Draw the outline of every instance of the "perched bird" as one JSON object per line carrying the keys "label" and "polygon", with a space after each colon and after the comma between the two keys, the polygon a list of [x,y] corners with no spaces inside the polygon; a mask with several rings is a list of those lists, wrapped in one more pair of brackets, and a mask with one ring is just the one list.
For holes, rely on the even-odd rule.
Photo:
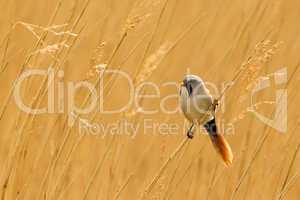
{"label": "perched bird", "polygon": [[201,78],[195,75],[186,75],[181,85],[180,90],[180,100],[181,108],[185,116],[192,124],[187,133],[187,136],[192,140],[195,126],[204,126],[204,127],[208,133],[213,144],[218,153],[221,155],[226,165],[230,165],[233,159],[233,155],[230,147],[223,135],[219,133],[216,123],[215,115],[215,111],[218,101],[213,99]]}

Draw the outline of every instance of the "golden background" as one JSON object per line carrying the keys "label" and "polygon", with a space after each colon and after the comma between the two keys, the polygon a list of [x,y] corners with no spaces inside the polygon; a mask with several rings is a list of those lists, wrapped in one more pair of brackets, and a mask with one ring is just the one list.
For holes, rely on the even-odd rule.
{"label": "golden background", "polygon": [[[298,129],[299,121],[299,82],[300,22],[300,2],[293,0],[245,0],[213,0],[209,1],[199,0],[98,0],[83,1],[73,0],[52,1],[14,0],[7,1],[1,0],[0,25],[0,100],[1,104],[0,111],[0,191],[1,199],[299,199],[300,193],[299,166],[300,166]],[[128,100],[128,86],[120,76],[106,76],[102,80],[96,66],[122,70],[133,78],[135,87],[147,80],[160,85],[168,81],[179,82],[187,72],[201,76],[204,80],[217,85],[220,92],[224,83],[228,83],[240,72],[237,80],[225,93],[218,114],[218,122],[234,124],[234,132],[226,136],[234,153],[233,165],[225,167],[205,134],[197,134],[192,141],[185,138],[184,116],[180,113],[170,114],[160,112],[143,116],[134,106],[123,112],[114,114],[103,114],[95,110],[79,117],[93,123],[110,124],[121,119],[141,125],[146,118],[158,123],[177,124],[181,127],[176,134],[159,134],[157,130],[147,132],[139,131],[136,137],[124,134],[103,136],[88,134],[79,134],[78,118],[72,127],[68,126],[68,112],[51,114],[31,115],[20,110],[16,105],[13,93],[14,82],[21,73],[29,69],[45,69],[64,70],[64,77],[55,76],[56,106],[57,102],[57,83],[79,82],[85,80],[95,84],[101,79],[105,87],[103,99],[107,108],[116,108]],[[270,118],[274,117],[275,106],[268,102],[274,100],[276,88],[288,88],[288,128],[286,133],[281,133],[263,123],[252,113],[248,111],[252,87],[259,78],[283,68],[288,70],[288,83],[278,86],[273,84],[270,88],[255,95],[255,102],[267,101],[256,109]],[[40,76],[27,79],[22,83],[22,96],[27,105],[44,108],[47,104],[47,78]],[[179,92],[175,87],[160,86],[161,98],[142,99],[138,102],[145,108],[159,108],[162,97]],[[85,105],[88,92],[84,88],[76,93],[76,105]],[[175,108],[179,103],[174,97],[166,102],[168,108]],[[152,94],[152,88],[144,88],[144,94]]]}

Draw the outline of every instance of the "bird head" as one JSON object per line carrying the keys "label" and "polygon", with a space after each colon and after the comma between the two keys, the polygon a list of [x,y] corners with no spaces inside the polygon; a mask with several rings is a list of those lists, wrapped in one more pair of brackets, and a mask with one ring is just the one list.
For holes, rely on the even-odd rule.
{"label": "bird head", "polygon": [[183,80],[181,86],[181,87],[185,88],[188,92],[189,96],[191,96],[193,94],[198,94],[199,92],[200,91],[204,89],[204,84],[203,80],[199,77],[195,75],[186,75]]}

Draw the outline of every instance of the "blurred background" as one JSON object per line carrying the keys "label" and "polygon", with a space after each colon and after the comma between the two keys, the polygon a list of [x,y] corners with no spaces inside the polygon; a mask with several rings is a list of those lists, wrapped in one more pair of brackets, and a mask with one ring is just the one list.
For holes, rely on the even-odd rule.
{"label": "blurred background", "polygon": [[[0,189],[1,199],[239,199],[298,199],[300,195],[300,157],[298,153],[300,141],[298,137],[299,116],[298,107],[299,76],[300,28],[300,2],[293,0],[260,1],[256,0],[213,1],[195,0],[186,1],[180,0],[88,0],[32,1],[0,0],[1,9],[0,18],[0,128]],[[162,102],[169,111],[178,109],[178,88],[174,85],[165,85],[165,83],[179,83],[187,73],[197,74],[208,83],[214,97],[218,98],[226,85],[230,84],[223,96],[216,118],[232,149],[234,156],[233,165],[226,167],[212,146],[207,135],[197,132],[193,140],[186,140],[186,132],[188,125],[181,112],[167,113],[160,109]],[[159,109],[153,114],[144,114],[134,105],[114,114],[99,112],[97,108],[86,114],[68,111],[68,83],[78,83],[85,81],[103,89],[103,93],[97,92],[99,98],[96,104],[108,109],[117,109],[128,102],[131,87],[123,77],[117,74],[107,74],[102,76],[101,72],[112,69],[122,71],[131,78],[134,90],[147,81],[159,86],[159,98],[138,98],[137,102],[144,110]],[[53,70],[54,111],[34,116],[23,111],[16,105],[14,84],[20,75],[31,69]],[[48,76],[32,76],[22,82],[21,96],[24,103],[33,108],[45,108],[49,100]],[[83,108],[90,103],[90,92],[85,88],[79,88],[73,99],[77,106]],[[111,132],[110,125],[125,122],[140,127],[136,130]],[[268,80],[270,84],[266,89],[251,94],[261,80]],[[95,132],[80,129],[80,125],[87,127],[97,124],[109,129],[99,129]],[[156,91],[149,85],[141,88],[142,95],[153,95]],[[274,127],[268,126],[266,121],[259,118],[258,113],[270,119],[276,119]],[[166,134],[157,128],[161,123],[174,128]],[[283,81],[278,82],[273,73],[279,74]],[[145,121],[153,128],[145,129]],[[278,99],[278,90],[283,92]]]}

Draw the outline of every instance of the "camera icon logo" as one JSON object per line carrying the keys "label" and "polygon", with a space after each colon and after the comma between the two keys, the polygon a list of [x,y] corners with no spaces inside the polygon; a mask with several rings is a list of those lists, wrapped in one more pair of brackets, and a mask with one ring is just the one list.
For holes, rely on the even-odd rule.
{"label": "camera icon logo", "polygon": [[[256,118],[258,118],[260,121],[276,130],[281,133],[286,133],[287,131],[287,102],[288,100],[286,84],[287,82],[287,68],[283,68],[279,70],[277,70],[277,71],[261,78],[260,80],[252,90],[251,93],[251,104],[249,108],[248,107],[248,111],[254,114]],[[256,104],[253,99],[255,95],[257,93],[272,87],[273,86],[278,87],[278,86],[282,87],[280,89],[276,89],[275,94],[275,110],[271,113],[273,113],[273,118],[269,118],[262,114],[257,111],[255,107]],[[282,85],[284,85],[283,89]]]}

